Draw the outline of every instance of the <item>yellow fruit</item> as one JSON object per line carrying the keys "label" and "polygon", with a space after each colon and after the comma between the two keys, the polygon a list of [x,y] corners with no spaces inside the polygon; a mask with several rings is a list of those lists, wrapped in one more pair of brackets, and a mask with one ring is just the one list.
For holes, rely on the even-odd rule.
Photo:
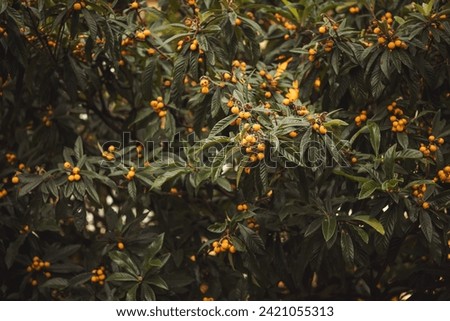
{"label": "yellow fruit", "polygon": [[231,108],[231,113],[234,114],[239,114],[240,111],[238,107],[236,106],[235,106]]}
{"label": "yellow fruit", "polygon": [[319,88],[321,84],[321,81],[318,77],[314,82],[314,86],[315,88]]}
{"label": "yellow fruit", "polygon": [[14,184],[18,184],[20,180],[19,179],[17,176],[14,176],[11,180],[12,183]]}
{"label": "yellow fruit", "polygon": [[395,49],[396,46],[394,42],[390,41],[392,42],[389,42],[387,46],[388,46],[388,48],[392,50]]}
{"label": "yellow fruit", "polygon": [[125,247],[124,243],[119,241],[117,244],[117,248],[122,251],[122,249],[123,251]]}
{"label": "yellow fruit", "polygon": [[381,30],[379,27],[375,27],[377,28],[374,28],[373,32],[376,34],[378,34],[382,31]]}
{"label": "yellow fruit", "polygon": [[288,98],[285,98],[285,100],[284,98],[282,102],[284,106],[285,104],[286,106],[290,104],[290,100]]}
{"label": "yellow fruit", "polygon": [[272,96],[271,92],[267,91],[266,91],[264,95],[266,99],[267,98],[268,99],[272,97]]}
{"label": "yellow fruit", "polygon": [[428,139],[431,143],[432,142],[435,140],[435,136],[431,135],[428,137]]}
{"label": "yellow fruit", "polygon": [[265,144],[263,143],[261,143],[257,145],[258,152],[259,151],[264,151],[265,149]]}
{"label": "yellow fruit", "polygon": [[143,34],[147,37],[151,35],[151,31],[149,29],[145,29],[143,32]]}
{"label": "yellow fruit", "polygon": [[379,37],[378,40],[377,40],[379,44],[384,44],[386,42],[386,38],[382,37]]}
{"label": "yellow fruit", "polygon": [[259,131],[261,129],[261,125],[259,124],[253,124],[252,129],[255,131]]}
{"label": "yellow fruit", "polygon": [[31,282],[32,287],[33,286],[37,286],[38,285],[38,281],[35,279],[34,278]]}
{"label": "yellow fruit", "polygon": [[79,174],[75,174],[74,176],[73,174],[74,180],[74,181],[78,181],[82,178],[81,177]]}
{"label": "yellow fruit", "polygon": [[401,47],[402,45],[402,41],[398,39],[396,41],[395,39],[395,43],[394,41],[396,47]]}
{"label": "yellow fruit", "polygon": [[448,165],[444,167],[443,171],[448,174],[450,173],[450,166]]}
{"label": "yellow fruit", "polygon": [[232,254],[236,253],[236,249],[234,245],[231,245],[229,248],[229,252]]}
{"label": "yellow fruit", "polygon": [[144,40],[146,36],[145,35],[144,33],[140,31],[141,32],[136,32],[136,38],[140,40]]}
{"label": "yellow fruit", "polygon": [[298,135],[298,133],[294,131],[291,131],[289,134],[290,137],[293,138],[297,137]]}
{"label": "yellow fruit", "polygon": [[72,166],[69,162],[65,162],[64,164],[64,168],[66,169],[70,169]]}
{"label": "yellow fruit", "polygon": [[326,33],[327,29],[325,26],[320,26],[318,30],[320,34],[322,34]]}
{"label": "yellow fruit", "polygon": [[445,142],[443,138],[438,138],[438,144],[442,145],[443,143],[444,145],[444,141]]}
{"label": "yellow fruit", "polygon": [[209,92],[209,88],[207,87],[202,87],[201,89],[201,93],[204,94],[208,94]]}
{"label": "yellow fruit", "polygon": [[237,210],[239,211],[243,211],[244,209],[242,204],[238,204],[240,205],[237,205]]}
{"label": "yellow fruit", "polygon": [[80,172],[80,168],[78,167],[74,167],[72,171],[73,174],[79,174]]}
{"label": "yellow fruit", "polygon": [[242,20],[240,18],[236,18],[235,23],[236,26],[240,26],[242,24]]}
{"label": "yellow fruit", "polygon": [[317,52],[315,49],[311,48],[308,50],[309,55],[315,55]]}
{"label": "yellow fruit", "polygon": [[436,152],[438,148],[437,147],[436,145],[431,145],[430,144],[429,149],[431,152]]}
{"label": "yellow fruit", "polygon": [[95,283],[99,281],[98,276],[92,276],[91,278],[91,282],[94,283]]}
{"label": "yellow fruit", "polygon": [[193,42],[190,46],[190,50],[192,51],[196,51],[197,49],[197,45],[194,43]]}
{"label": "yellow fruit", "polygon": [[428,209],[430,206],[431,205],[427,202],[424,202],[422,205],[423,209]]}
{"label": "yellow fruit", "polygon": [[135,1],[131,3],[130,6],[131,9],[138,9],[139,7],[139,3],[136,1]]}
{"label": "yellow fruit", "polygon": [[82,9],[82,5],[78,2],[77,2],[73,4],[73,9],[76,11],[80,11]]}
{"label": "yellow fruit", "polygon": [[327,133],[327,130],[322,124],[319,128],[319,133],[324,135],[325,134]]}

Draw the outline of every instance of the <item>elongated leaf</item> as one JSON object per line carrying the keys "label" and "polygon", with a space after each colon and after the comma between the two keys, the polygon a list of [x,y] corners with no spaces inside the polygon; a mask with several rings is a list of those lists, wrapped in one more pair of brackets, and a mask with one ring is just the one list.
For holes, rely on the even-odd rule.
{"label": "elongated leaf", "polygon": [[381,187],[380,184],[372,180],[368,181],[366,181],[366,182],[362,184],[360,192],[358,198],[360,199],[364,199],[370,197],[377,189]]}
{"label": "elongated leaf", "polygon": [[119,267],[123,269],[127,272],[137,277],[140,273],[139,269],[129,256],[126,253],[118,251],[113,251],[109,253],[109,256],[113,262],[117,264]]}
{"label": "elongated leaf", "polygon": [[323,219],[322,224],[322,233],[326,242],[328,242],[333,236],[336,231],[337,222],[335,217],[333,216],[327,216]]}
{"label": "elongated leaf", "polygon": [[123,282],[138,282],[138,280],[135,276],[128,273],[120,272],[115,272],[107,277],[106,281],[110,282],[114,281]]}
{"label": "elongated leaf", "polygon": [[381,135],[379,126],[374,122],[369,121],[368,123],[367,121],[367,126],[369,131],[370,137],[370,141],[373,149],[376,155],[378,156],[380,145]]}
{"label": "elongated leaf", "polygon": [[373,228],[379,233],[383,235],[385,234],[385,231],[383,225],[376,219],[367,215],[359,215],[355,216],[351,216],[353,220],[357,220],[365,223]]}
{"label": "elongated leaf", "polygon": [[433,236],[433,227],[432,222],[430,216],[427,212],[423,211],[422,211],[419,216],[420,222],[420,227],[425,237],[429,243],[431,243]]}
{"label": "elongated leaf", "polygon": [[236,115],[232,114],[224,118],[215,124],[210,133],[208,137],[209,138],[211,138],[222,132],[222,130],[223,130],[229,126],[231,122],[232,122],[238,118],[238,115]]}

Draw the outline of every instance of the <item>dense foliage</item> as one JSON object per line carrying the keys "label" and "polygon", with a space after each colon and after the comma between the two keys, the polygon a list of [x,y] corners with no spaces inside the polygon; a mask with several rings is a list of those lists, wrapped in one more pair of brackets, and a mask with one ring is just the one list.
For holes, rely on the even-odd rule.
{"label": "dense foliage", "polygon": [[137,299],[156,300],[450,299],[448,247],[450,188],[450,127],[446,121],[450,116],[450,5],[445,1],[346,1],[160,0],[157,6],[123,0],[9,0],[0,2],[0,297],[4,299],[77,300]]}

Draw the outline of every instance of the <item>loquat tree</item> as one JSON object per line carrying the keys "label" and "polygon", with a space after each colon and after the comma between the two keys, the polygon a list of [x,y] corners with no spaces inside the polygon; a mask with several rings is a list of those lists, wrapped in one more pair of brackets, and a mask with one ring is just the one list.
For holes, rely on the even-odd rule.
{"label": "loquat tree", "polygon": [[397,0],[316,1],[190,0],[131,1],[123,0],[3,0],[0,5],[0,297],[5,300],[344,300],[450,299],[449,215],[450,195],[450,125],[450,6],[446,0],[415,1]]}

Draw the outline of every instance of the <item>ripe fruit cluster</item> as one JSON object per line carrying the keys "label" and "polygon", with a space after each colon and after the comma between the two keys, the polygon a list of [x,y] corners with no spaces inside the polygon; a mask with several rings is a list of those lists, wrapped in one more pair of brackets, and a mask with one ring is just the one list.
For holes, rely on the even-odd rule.
{"label": "ripe fruit cluster", "polygon": [[[251,131],[253,133],[245,133],[243,138],[240,144],[245,149],[245,153],[249,156],[249,161],[252,163],[265,158],[265,153],[264,155],[265,147],[265,143],[259,142],[258,131],[260,131],[261,126],[258,124],[253,124]],[[251,125],[245,124],[249,127]]]}
{"label": "ripe fruit cluster", "polygon": [[238,212],[247,211],[248,209],[248,205],[244,203],[240,203],[242,204],[238,204],[236,208]]}
{"label": "ripe fruit cluster", "polygon": [[450,183],[450,165],[448,165],[444,167],[444,169],[438,171],[438,179],[443,183]]}
{"label": "ripe fruit cluster", "polygon": [[419,149],[425,157],[434,157],[433,153],[434,153],[438,150],[440,145],[441,145],[445,142],[443,138],[436,138],[433,134],[428,137],[429,144],[426,146],[425,144],[421,143]]}
{"label": "ripe fruit cluster", "polygon": [[103,151],[101,155],[109,161],[111,161],[115,159],[115,155],[114,154],[115,150],[115,146],[111,145],[110,144],[107,151]]}
{"label": "ripe fruit cluster", "polygon": [[214,241],[212,244],[212,249],[209,253],[210,256],[214,256],[222,252],[228,252],[232,254],[236,253],[236,249],[234,245],[226,238],[225,238],[218,241]]}
{"label": "ripe fruit cluster", "polygon": [[53,109],[50,105],[49,107],[48,105],[46,115],[43,116],[42,119],[41,118],[43,124],[47,127],[51,127],[52,123],[51,117],[53,116]]}
{"label": "ripe fruit cluster", "polygon": [[162,109],[166,106],[165,105],[163,101],[163,97],[159,96],[158,96],[156,100],[152,100],[150,103],[150,105],[157,114],[158,112],[158,116],[161,118],[165,117],[167,113],[168,112]]}
{"label": "ripe fruit cluster", "polygon": [[296,114],[297,112],[297,115],[301,116],[305,116],[309,114],[309,112],[306,106],[301,106],[298,110],[297,108]]}
{"label": "ripe fruit cluster", "polygon": [[210,82],[209,83],[209,79],[205,78],[202,78],[200,81],[201,91],[202,94],[208,94],[209,92],[209,87],[208,89]]}
{"label": "ripe fruit cluster", "polygon": [[131,167],[126,176],[126,178],[129,182],[130,181],[134,178],[135,174],[135,168],[133,167]]}
{"label": "ripe fruit cluster", "polygon": [[252,218],[248,218],[246,221],[247,227],[253,230],[258,231],[260,226],[257,222],[255,218],[253,216]]}
{"label": "ripe fruit cluster", "polygon": [[360,12],[360,8],[356,6],[353,6],[349,8],[349,13],[352,14],[356,14]]}
{"label": "ripe fruit cluster", "polygon": [[282,103],[287,106],[291,103],[295,102],[299,97],[299,84],[297,80],[295,80],[294,82],[293,80],[292,86],[288,91],[285,96],[287,98],[283,99]]}
{"label": "ripe fruit cluster", "polygon": [[315,117],[309,116],[309,120],[312,127],[316,132],[321,134],[324,135],[327,133],[327,130],[324,125],[323,125],[321,120],[320,117]]}
{"label": "ripe fruit cluster", "polygon": [[355,124],[358,127],[360,127],[362,123],[363,121],[364,123],[367,119],[367,112],[366,110],[362,110],[359,115],[354,118]]}
{"label": "ripe fruit cluster", "polygon": [[137,30],[135,33],[136,40],[137,39],[143,41],[152,34],[150,30],[145,28],[146,29],[141,30]]}
{"label": "ripe fruit cluster", "polygon": [[[32,260],[32,262],[28,267],[27,265],[26,271],[29,273],[42,271],[42,272],[46,278],[50,278],[52,276],[50,272],[46,270],[50,268],[51,264],[49,261],[45,261],[38,257],[39,256],[34,256]],[[30,279],[30,281],[34,287],[35,286],[39,283],[36,279]]]}
{"label": "ripe fruit cluster", "polygon": [[[76,181],[80,181],[81,178],[80,173],[80,168],[76,167],[73,167],[71,171],[71,173],[68,177],[68,181],[71,182]],[[70,165],[70,163],[66,162],[64,165],[64,167],[68,166],[67,163]]]}
{"label": "ripe fruit cluster", "polygon": [[415,185],[411,186],[413,198],[414,196],[420,202],[422,202],[422,200],[427,189],[427,186],[424,184],[413,184]]}
{"label": "ripe fruit cluster", "polygon": [[192,43],[190,45],[189,49],[192,51],[196,51],[198,48],[198,41],[197,39],[193,39]]}
{"label": "ripe fruit cluster", "polygon": [[395,33],[391,26],[392,26],[393,22],[392,15],[389,11],[381,17],[381,21],[387,21],[387,33],[384,33],[382,28],[379,27],[377,20],[372,23],[376,26],[373,31],[378,37],[377,41],[380,46],[386,46],[391,51],[397,48],[405,49],[409,48],[406,43],[395,36]]}
{"label": "ripe fruit cluster", "polygon": [[396,101],[393,101],[392,103],[387,106],[387,110],[392,114],[389,119],[391,122],[392,126],[391,128],[392,132],[404,132],[406,128],[408,121],[405,117],[403,117],[404,114],[402,109],[398,106]]}
{"label": "ripe fruit cluster", "polygon": [[105,267],[103,266],[100,267],[92,270],[92,274],[91,279],[90,279],[92,283],[98,283],[99,285],[103,285],[106,278]]}
{"label": "ripe fruit cluster", "polygon": [[13,164],[17,159],[16,155],[13,153],[6,153],[6,159],[8,163]]}

